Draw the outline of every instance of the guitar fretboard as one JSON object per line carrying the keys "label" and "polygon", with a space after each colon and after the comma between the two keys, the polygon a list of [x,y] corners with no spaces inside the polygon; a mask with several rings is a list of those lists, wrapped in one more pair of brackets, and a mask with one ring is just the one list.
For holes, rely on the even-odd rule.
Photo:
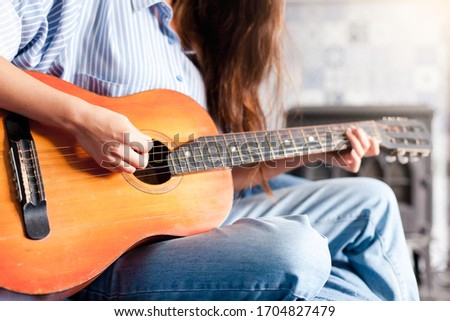
{"label": "guitar fretboard", "polygon": [[193,172],[222,168],[229,168],[266,161],[276,160],[325,152],[338,151],[349,147],[349,143],[345,136],[345,131],[351,126],[363,128],[367,134],[381,140],[375,120],[361,122],[315,126],[293,128],[260,132],[235,133],[201,137],[178,148],[168,156],[168,160],[171,173],[176,175]]}

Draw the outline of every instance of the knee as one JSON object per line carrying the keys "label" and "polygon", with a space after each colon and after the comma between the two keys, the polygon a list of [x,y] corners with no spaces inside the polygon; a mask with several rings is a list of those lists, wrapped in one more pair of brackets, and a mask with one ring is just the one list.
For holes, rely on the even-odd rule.
{"label": "knee", "polygon": [[379,180],[370,178],[361,178],[361,182],[358,186],[362,186],[360,190],[363,194],[366,199],[366,202],[368,207],[377,209],[380,213],[389,214],[392,216],[399,217],[399,213],[398,204],[396,197],[391,187],[385,183]]}
{"label": "knee", "polygon": [[377,179],[360,177],[362,178],[351,178],[351,183],[347,184],[350,182],[344,179],[343,184],[347,186],[337,187],[349,194],[347,198],[359,200],[354,204],[361,206],[367,211],[364,212],[369,212],[373,214],[377,213],[382,216],[386,214],[390,214],[390,216],[399,216],[398,205],[396,197],[390,186],[383,182]]}
{"label": "knee", "polygon": [[315,296],[321,289],[327,280],[331,269],[331,261],[328,246],[328,240],[311,227],[308,217],[304,215],[291,215],[293,216],[276,217],[265,220],[262,224],[272,224],[271,233],[267,233],[267,241],[263,250],[265,254],[267,267],[270,272],[270,277],[279,284],[280,288],[284,288],[289,289],[290,296],[301,299],[309,299]]}
{"label": "knee", "polygon": [[367,196],[372,197],[378,198],[384,200],[388,202],[396,202],[395,194],[389,185],[384,182],[377,179],[371,178],[362,177],[358,178],[355,178],[355,186],[359,193],[362,193]]}
{"label": "knee", "polygon": [[402,222],[396,197],[390,186],[379,180],[371,178],[352,178],[349,185],[349,181],[345,181],[346,186],[352,186],[346,189],[343,185],[340,189],[346,193],[350,204],[347,213],[356,220],[363,220],[367,222],[368,226],[380,235],[386,235],[390,233],[395,233],[402,234]]}

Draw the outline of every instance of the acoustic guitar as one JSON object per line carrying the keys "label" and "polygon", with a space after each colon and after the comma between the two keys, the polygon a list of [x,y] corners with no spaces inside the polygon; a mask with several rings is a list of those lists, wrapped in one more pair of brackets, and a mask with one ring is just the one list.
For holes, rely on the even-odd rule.
{"label": "acoustic guitar", "polygon": [[361,127],[379,140],[390,156],[394,154],[401,160],[429,155],[431,138],[423,124],[415,120],[392,118],[374,121],[295,128],[258,132],[220,134],[206,111],[191,99],[177,92],[166,90],[154,90],[120,98],[99,96],[54,77],[37,73],[30,73],[37,79],[59,90],[79,97],[93,104],[100,105],[127,116],[131,122],[155,141],[147,167],[132,174],[112,173],[98,166],[70,135],[57,129],[45,126],[15,114],[0,110],[2,120],[0,158],[0,286],[5,298],[25,298],[52,299],[66,297],[91,282],[121,255],[151,237],[162,235],[184,236],[207,231],[221,224],[230,210],[233,199],[231,168],[238,166],[249,166],[255,163],[323,152],[338,151],[349,148],[344,132],[351,125]]}

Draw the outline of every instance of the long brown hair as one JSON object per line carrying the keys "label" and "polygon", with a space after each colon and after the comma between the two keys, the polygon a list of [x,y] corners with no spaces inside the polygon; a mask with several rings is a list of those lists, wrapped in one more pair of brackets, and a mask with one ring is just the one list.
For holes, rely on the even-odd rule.
{"label": "long brown hair", "polygon": [[[196,59],[205,82],[208,108],[209,113],[218,126],[224,133],[262,130],[266,129],[265,115],[260,101],[261,85],[269,75],[274,75],[274,96],[278,96],[280,92],[282,58],[281,33],[283,24],[284,0],[173,0],[172,4],[174,11],[174,23],[183,45],[186,50],[193,50],[196,54]],[[269,191],[267,182],[260,170],[262,185]],[[253,175],[249,175],[249,182],[253,180],[255,170]]]}
{"label": "long brown hair", "polygon": [[273,70],[277,79],[276,88],[280,83],[279,78],[281,66],[281,54],[280,36],[283,22],[284,0],[177,0],[172,2],[174,9],[174,22],[183,45],[186,49],[195,51],[199,66],[204,78],[207,95],[208,110],[218,126],[225,132],[233,132],[262,130],[266,127],[264,115],[259,97],[261,84]]}

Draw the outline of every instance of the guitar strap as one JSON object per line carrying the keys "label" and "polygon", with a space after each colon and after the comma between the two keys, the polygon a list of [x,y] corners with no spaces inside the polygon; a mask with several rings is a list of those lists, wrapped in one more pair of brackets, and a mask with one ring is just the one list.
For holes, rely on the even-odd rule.
{"label": "guitar strap", "polygon": [[30,131],[29,123],[27,118],[11,112],[5,119],[5,128],[10,147],[9,152],[14,182],[15,182],[18,199],[18,204],[21,209],[25,233],[27,237],[33,240],[39,240],[44,238],[49,234],[50,230],[47,212],[46,201],[43,182],[41,173],[36,149],[34,141]]}

